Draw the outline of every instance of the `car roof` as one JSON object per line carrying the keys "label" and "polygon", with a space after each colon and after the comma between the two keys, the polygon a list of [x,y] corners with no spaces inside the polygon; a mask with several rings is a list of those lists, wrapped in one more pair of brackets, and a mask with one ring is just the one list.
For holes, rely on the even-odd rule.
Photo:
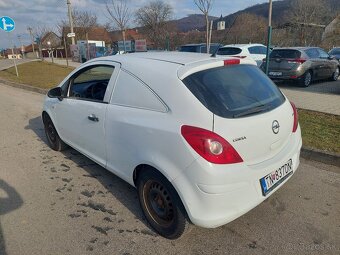
{"label": "car roof", "polygon": [[277,48],[272,49],[274,50],[305,50],[318,48],[320,47],[279,47]]}
{"label": "car roof", "polygon": [[261,44],[228,44],[230,45],[225,45],[221,48],[228,47],[238,47],[242,48],[256,46],[262,46],[266,47],[265,45]]}
{"label": "car roof", "polygon": [[157,61],[171,63],[181,65],[186,65],[204,61],[214,61],[217,59],[211,56],[211,54],[199,53],[194,54],[189,52],[179,52],[173,51],[175,52],[153,52],[133,53],[118,55],[102,57],[91,60],[92,61],[104,60],[108,60],[118,62],[124,65],[130,63],[135,60],[140,60],[154,62],[152,61]]}

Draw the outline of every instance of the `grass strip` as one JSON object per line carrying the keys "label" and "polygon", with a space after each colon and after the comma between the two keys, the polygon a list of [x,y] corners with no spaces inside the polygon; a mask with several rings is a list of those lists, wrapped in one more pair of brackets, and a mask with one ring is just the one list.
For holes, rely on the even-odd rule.
{"label": "grass strip", "polygon": [[340,116],[323,113],[301,109],[298,109],[300,127],[301,125],[303,144],[304,146],[310,148],[315,148],[321,150],[335,153],[340,154]]}
{"label": "grass strip", "polygon": [[0,77],[13,82],[25,84],[40,88],[46,89],[55,87],[75,68],[58,65],[52,63],[41,61],[35,61],[18,65],[19,78],[16,75],[15,69],[14,67],[1,71],[0,72]]}

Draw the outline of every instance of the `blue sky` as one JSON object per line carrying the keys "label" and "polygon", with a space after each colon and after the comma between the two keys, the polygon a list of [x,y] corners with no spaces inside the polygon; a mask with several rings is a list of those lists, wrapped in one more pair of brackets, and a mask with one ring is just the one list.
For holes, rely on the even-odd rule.
{"label": "blue sky", "polygon": [[[27,30],[27,26],[32,26],[45,25],[53,28],[61,20],[67,18],[67,9],[66,0],[0,0],[0,16],[10,16],[16,21],[16,29],[11,34],[14,44],[18,46],[20,45],[18,38],[19,35],[25,45],[30,43],[29,36]],[[224,16],[253,5],[261,3],[268,2],[268,0],[214,0],[213,8],[210,15],[219,16],[222,14]],[[100,23],[104,23],[108,21],[105,16],[105,4],[106,0],[71,0],[72,6],[77,9],[90,11],[97,14]],[[193,0],[167,0],[166,2],[172,5],[174,12],[174,18],[181,18],[191,14],[200,13],[196,6],[194,5]],[[135,10],[151,1],[149,0],[128,0],[131,10]],[[0,32],[0,48],[5,48],[10,46],[8,36],[2,29]]]}

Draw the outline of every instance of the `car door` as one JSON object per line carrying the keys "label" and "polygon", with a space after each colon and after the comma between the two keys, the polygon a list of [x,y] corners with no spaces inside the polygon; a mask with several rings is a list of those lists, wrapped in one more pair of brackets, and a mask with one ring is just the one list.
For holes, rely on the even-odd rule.
{"label": "car door", "polygon": [[57,128],[60,136],[67,143],[79,151],[103,166],[106,166],[106,156],[105,133],[104,124],[105,126],[105,117],[108,103],[110,99],[119,66],[114,64],[107,64],[107,62],[97,62],[94,64],[90,64],[85,66],[69,78],[64,88],[66,96],[58,103],[54,107]]}
{"label": "car door", "polygon": [[265,47],[261,46],[251,46],[253,47],[249,47],[248,50],[251,55],[252,58],[256,61],[257,65],[257,66],[261,66],[262,63],[264,58],[266,57],[266,54],[264,53],[266,49]]}
{"label": "car door", "polygon": [[318,49],[318,53],[319,51],[320,58],[323,64],[323,78],[327,78],[331,77],[334,71],[334,64],[333,66],[332,62],[329,57],[330,57],[328,53],[326,53],[323,49],[319,48]]}
{"label": "car door", "polygon": [[317,48],[311,48],[305,51],[305,52],[309,58],[309,60],[307,60],[311,62],[311,68],[313,72],[313,75],[314,79],[321,79],[324,77],[325,73],[325,65],[324,61],[320,58],[320,54]]}

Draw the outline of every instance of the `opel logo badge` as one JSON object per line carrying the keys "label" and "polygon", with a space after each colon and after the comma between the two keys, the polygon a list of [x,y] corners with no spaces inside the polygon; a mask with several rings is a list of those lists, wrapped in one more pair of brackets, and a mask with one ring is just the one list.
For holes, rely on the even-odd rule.
{"label": "opel logo badge", "polygon": [[280,126],[278,121],[276,120],[274,120],[272,124],[272,130],[274,134],[278,134],[279,132],[279,130]]}

